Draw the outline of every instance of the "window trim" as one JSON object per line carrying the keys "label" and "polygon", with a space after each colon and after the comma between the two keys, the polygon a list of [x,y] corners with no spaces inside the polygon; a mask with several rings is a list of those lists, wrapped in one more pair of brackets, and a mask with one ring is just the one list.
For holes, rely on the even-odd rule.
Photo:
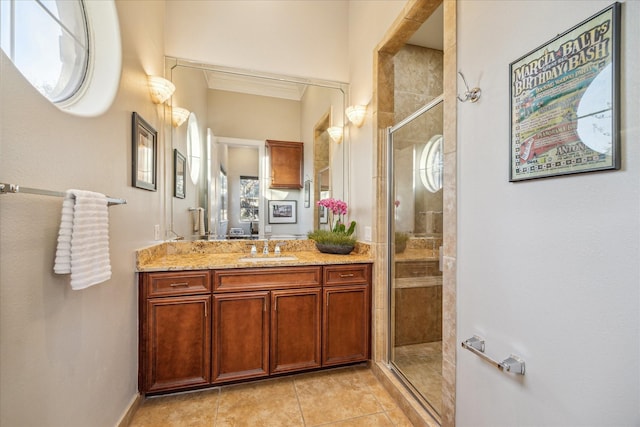
{"label": "window trim", "polygon": [[86,117],[93,117],[101,115],[109,109],[113,103],[119,87],[122,65],[121,39],[117,12],[114,0],[100,0],[102,1],[83,2],[89,35],[89,60],[84,81],[77,92],[66,100],[54,103],[59,109],[74,115]]}

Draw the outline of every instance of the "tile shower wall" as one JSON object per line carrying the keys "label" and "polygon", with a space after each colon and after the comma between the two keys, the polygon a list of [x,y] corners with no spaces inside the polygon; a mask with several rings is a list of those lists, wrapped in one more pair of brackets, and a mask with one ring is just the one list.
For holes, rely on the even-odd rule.
{"label": "tile shower wall", "polygon": [[[394,99],[394,122],[397,123],[443,93],[443,52],[413,45],[406,45],[394,56],[394,84],[395,88]],[[411,229],[402,231],[411,231],[417,234],[442,234],[442,213],[443,209],[442,192],[430,193],[421,185],[414,185],[413,201],[415,205],[413,223]],[[443,133],[443,115],[436,110],[436,114],[426,114],[416,119],[417,123],[403,130],[394,140],[394,146],[398,152],[408,152],[407,148],[419,154],[432,136]],[[435,108],[441,109],[442,105]]]}

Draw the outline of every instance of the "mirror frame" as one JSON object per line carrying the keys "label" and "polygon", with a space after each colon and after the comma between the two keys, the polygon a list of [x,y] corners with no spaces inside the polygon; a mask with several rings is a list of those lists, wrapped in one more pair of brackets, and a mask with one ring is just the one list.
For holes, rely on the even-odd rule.
{"label": "mirror frame", "polygon": [[[349,104],[349,84],[337,81],[301,77],[222,66],[213,64],[209,64],[171,56],[165,56],[165,75],[168,79],[173,80],[173,73],[176,68],[182,67],[226,74],[240,78],[250,78],[278,82],[284,82],[338,90],[342,95],[342,104],[339,112],[333,109],[333,119],[337,122],[333,125],[348,126],[348,120],[345,113],[346,108]],[[349,204],[350,178],[349,174],[350,156],[350,146],[347,131],[341,143],[341,170],[336,170],[342,177],[342,185],[336,189],[332,189],[333,194],[338,193],[342,199]],[[183,238],[190,240],[192,236],[180,236],[175,230],[174,222],[176,203],[173,197],[166,197],[165,211],[168,219],[168,228],[167,235],[170,239],[177,238]],[[205,211],[210,226],[212,215],[209,211],[209,207],[216,194],[210,190],[213,184],[210,176],[201,177],[197,187],[206,184],[208,189],[203,197],[207,205]],[[200,138],[207,146],[201,151],[208,154],[201,164],[201,173],[209,174],[211,155],[210,139],[208,134]],[[169,127],[170,135],[165,146],[165,150],[168,154],[175,148],[176,128]],[[263,225],[267,222],[263,216],[260,221],[260,238],[265,238]],[[165,162],[166,176],[172,176],[171,169],[172,165]],[[216,135],[215,138],[234,139],[234,135]],[[210,128],[205,123],[201,123],[206,134]],[[313,171],[305,170],[305,175],[312,175]],[[315,227],[316,222],[313,218],[310,223]],[[266,198],[262,196],[261,201],[265,203]],[[312,144],[314,141],[302,141]],[[196,191],[201,194],[202,189]],[[212,228],[208,227],[209,234]],[[165,155],[165,159],[171,157]],[[332,185],[336,183],[333,179]]]}

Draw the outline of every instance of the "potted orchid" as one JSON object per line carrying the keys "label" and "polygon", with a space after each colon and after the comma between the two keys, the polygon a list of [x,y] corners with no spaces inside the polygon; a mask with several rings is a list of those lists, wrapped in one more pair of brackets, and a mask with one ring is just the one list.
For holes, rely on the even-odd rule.
{"label": "potted orchid", "polygon": [[332,198],[328,198],[317,201],[317,205],[326,209],[328,214],[329,230],[316,230],[308,233],[308,238],[315,241],[317,249],[321,252],[339,254],[348,254],[354,249],[356,240],[353,235],[356,225],[356,221],[351,221],[348,228],[343,220],[343,216],[347,214],[347,204],[341,200]]}

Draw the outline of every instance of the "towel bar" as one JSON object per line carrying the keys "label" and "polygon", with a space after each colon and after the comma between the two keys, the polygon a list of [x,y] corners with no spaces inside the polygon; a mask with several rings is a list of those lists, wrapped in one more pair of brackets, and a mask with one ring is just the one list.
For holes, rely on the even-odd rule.
{"label": "towel bar", "polygon": [[470,351],[499,369],[503,371],[521,375],[525,375],[525,364],[524,360],[517,356],[512,354],[507,358],[500,362],[495,360],[484,353],[485,347],[484,339],[476,335],[462,342],[462,347]]}
{"label": "towel bar", "polygon": [[[25,193],[58,197],[65,197],[65,192],[46,190],[19,186],[14,184],[0,183],[0,194],[17,193]],[[114,205],[126,204],[127,203],[125,199],[119,199],[115,198],[107,197],[108,204],[109,206]]]}

